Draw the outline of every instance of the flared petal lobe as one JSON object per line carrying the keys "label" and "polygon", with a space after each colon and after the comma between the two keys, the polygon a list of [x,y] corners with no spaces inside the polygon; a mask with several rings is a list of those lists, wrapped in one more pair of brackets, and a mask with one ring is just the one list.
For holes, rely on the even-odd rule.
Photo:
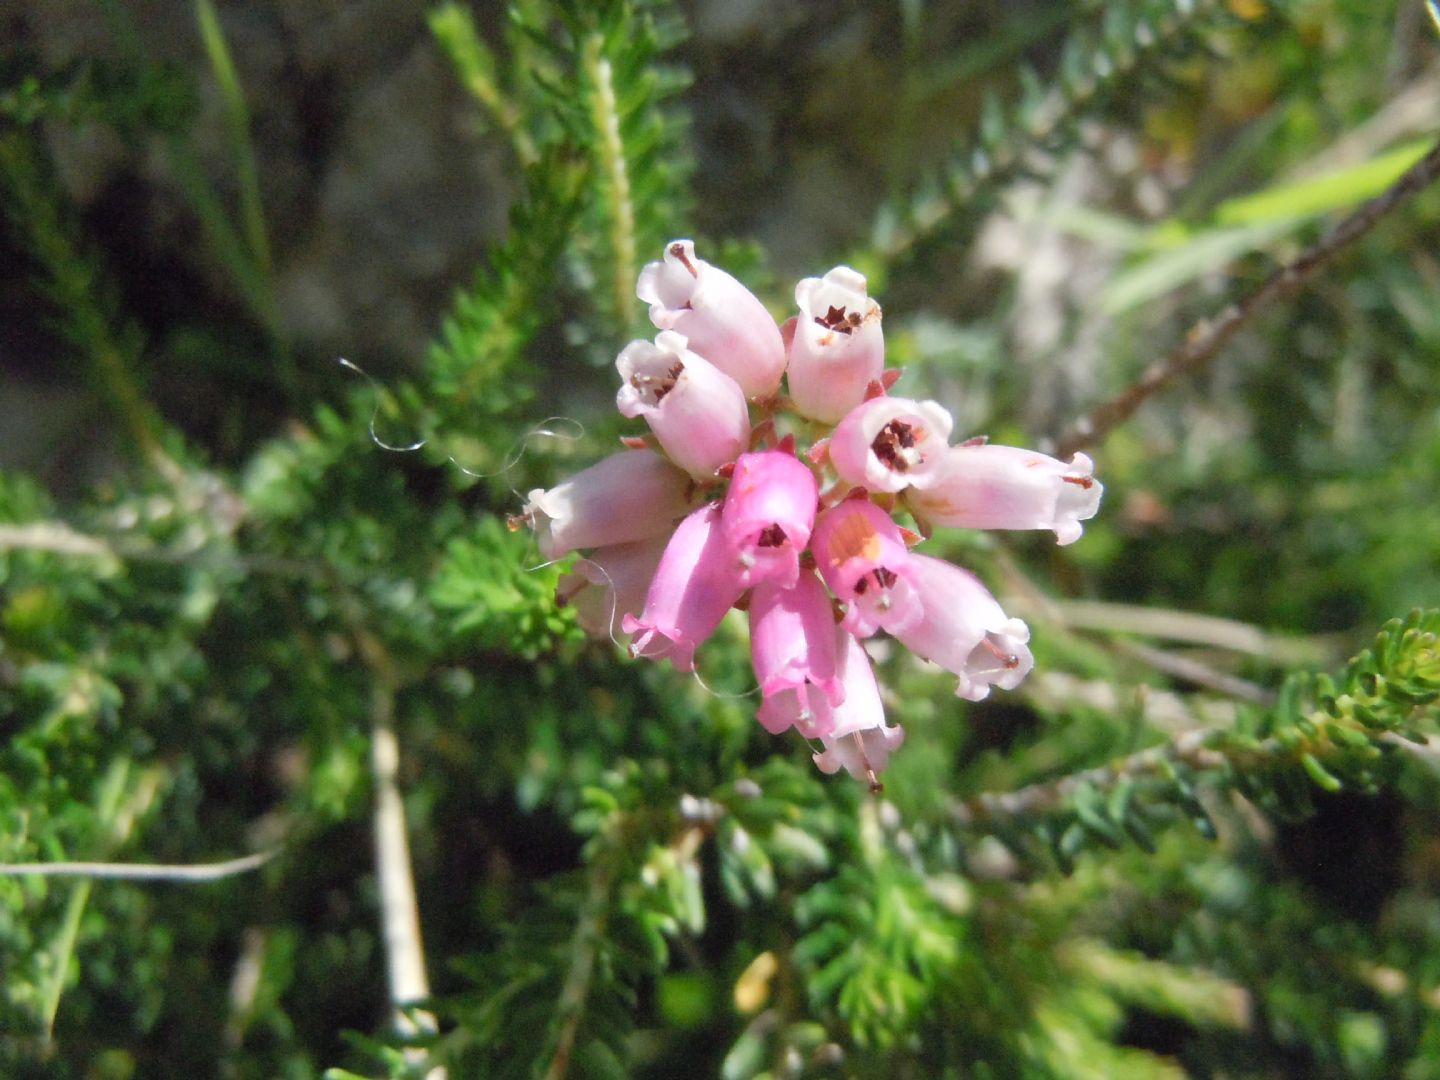
{"label": "flared petal lobe", "polygon": [[837,652],[845,695],[843,702],[822,719],[828,729],[819,734],[825,750],[812,756],[817,767],[827,774],[832,774],[843,768],[855,778],[865,780],[878,789],[877,774],[885,769],[890,754],[904,742],[904,730],[899,726],[886,726],[883,706],[869,658],[856,638],[839,628],[837,642]]}
{"label": "flared petal lobe", "polygon": [[1085,454],[1076,453],[1068,464],[1038,452],[1000,445],[964,445],[950,448],[935,480],[923,489],[909,492],[906,501],[917,517],[932,526],[995,529],[1051,529],[1062,546],[1078,540],[1084,531],[1080,523],[1096,515],[1104,487],[1093,478],[1093,462]]}
{"label": "flared petal lobe", "polygon": [[626,615],[622,621],[623,632],[633,635],[631,654],[659,660],[667,658],[681,671],[693,670],[694,649],[713,632],[743,591],[735,555],[720,526],[720,505],[708,503],[682,520],[667,545],[647,593],[642,617]]}
{"label": "flared petal lobe", "polygon": [[589,635],[596,637],[614,637],[620,630],[623,617],[642,611],[652,581],[669,538],[665,535],[658,535],[647,539],[598,548],[576,562],[573,571],[561,577],[557,589],[558,599],[575,610],[579,624]]}
{"label": "flared petal lobe", "polygon": [[846,499],[819,516],[810,543],[820,574],[837,597],[848,605],[843,624],[854,635],[865,637],[882,628],[894,633],[922,616],[921,602],[909,582],[906,568],[911,557],[899,528],[882,509],[865,499]]}
{"label": "flared petal lobe", "polygon": [[796,299],[800,312],[794,324],[788,352],[787,383],[791,399],[799,413],[816,420],[835,423],[862,401],[870,382],[879,379],[884,367],[884,347],[880,306],[867,295],[865,277],[843,265],[833,269],[822,278],[806,278],[797,285]]}
{"label": "flared petal lobe", "polygon": [[615,453],[552,488],[531,490],[523,513],[536,527],[540,550],[546,559],[555,559],[574,549],[620,544],[670,532],[674,522],[688,512],[692,483],[686,475],[659,455],[643,448]]}
{"label": "flared petal lobe", "polygon": [[1029,632],[1025,622],[1008,617],[994,598],[973,574],[934,557],[912,555],[907,570],[908,578],[921,600],[923,617],[893,632],[895,637],[914,653],[958,675],[957,695],[972,701],[984,700],[992,685],[1006,690],[1015,688],[1034,665],[1028,646]]}
{"label": "flared petal lobe", "polygon": [[817,504],[818,486],[812,471],[792,454],[781,449],[746,454],[737,459],[723,508],[723,527],[740,563],[742,582],[746,587],[767,580],[783,587],[794,584],[799,570],[799,555],[809,541]]}
{"label": "flared petal lobe", "polygon": [[813,571],[806,571],[792,587],[785,588],[766,582],[754,588],[749,603],[752,663],[764,699],[757,716],[768,731],[777,734],[793,725],[809,737],[821,733],[820,719],[829,715],[829,707],[840,703],[845,693],[837,671],[836,626],[830,598]]}
{"label": "flared petal lobe", "polygon": [[744,394],[734,380],[688,348],[684,336],[668,331],[659,333],[654,343],[642,340],[633,341],[620,354],[615,363],[624,382],[616,398],[619,411],[627,417],[643,416],[671,461],[695,477],[705,477],[737,457],[746,447],[750,433],[749,413]]}
{"label": "flared petal lobe", "polygon": [[872,491],[897,492],[908,487],[926,487],[933,483],[944,462],[953,421],[948,412],[935,401],[919,402],[904,398],[883,396],[868,400],[851,410],[838,424],[828,446],[830,459],[841,479]]}
{"label": "flared petal lobe", "polygon": [[681,239],[667,244],[663,260],[647,264],[639,274],[637,296],[650,305],[650,319],[658,330],[673,330],[688,338],[689,348],[735,380],[747,397],[769,397],[778,390],[785,365],[785,350],[777,324],[757,297],[730,274],[696,257],[693,241]]}

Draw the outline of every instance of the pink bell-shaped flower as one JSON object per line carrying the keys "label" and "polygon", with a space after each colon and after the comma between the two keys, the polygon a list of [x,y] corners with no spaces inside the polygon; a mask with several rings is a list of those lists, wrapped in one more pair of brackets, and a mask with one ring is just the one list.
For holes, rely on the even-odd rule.
{"label": "pink bell-shaped flower", "polygon": [[1029,630],[1024,621],[1006,616],[998,603],[973,574],[937,558],[912,555],[907,570],[908,580],[921,599],[923,617],[892,632],[909,650],[959,676],[956,695],[975,702],[986,698],[992,685],[1009,690],[1018,685],[1033,666],[1033,658],[1028,648]]}
{"label": "pink bell-shaped flower", "polygon": [[722,514],[722,525],[741,565],[741,581],[746,587],[767,580],[785,588],[794,583],[797,577],[799,555],[809,541],[817,504],[818,486],[811,469],[785,449],[777,449],[744,454],[736,460]]}
{"label": "pink bell-shaped flower", "polygon": [[712,633],[743,591],[735,555],[720,526],[720,506],[712,503],[693,512],[679,524],[665,549],[647,593],[642,617],[624,616],[622,623],[623,632],[633,635],[631,654],[659,660],[668,657],[678,670],[692,671],[694,649]]}
{"label": "pink bell-shaped flower", "polygon": [[696,257],[693,241],[681,239],[667,245],[662,261],[648,263],[640,273],[636,289],[638,297],[650,305],[650,319],[659,330],[673,330],[687,337],[690,348],[735,380],[747,397],[769,397],[777,392],[785,366],[785,349],[775,321],[757,297],[730,274]]}
{"label": "pink bell-shaped flower", "polygon": [[816,716],[824,751],[812,755],[815,763],[822,772],[832,774],[843,768],[856,778],[866,780],[872,789],[878,791],[881,786],[876,775],[887,766],[889,755],[904,742],[904,730],[899,726],[886,726],[883,706],[869,658],[857,638],[837,627],[837,651],[844,692],[843,702],[829,711],[829,716]]}
{"label": "pink bell-shaped flower", "polygon": [[818,517],[812,537],[811,549],[822,577],[838,598],[849,606],[842,625],[850,632],[863,638],[882,628],[895,633],[922,617],[921,601],[909,583],[906,568],[911,557],[899,528],[884,511],[864,498],[847,498]]}
{"label": "pink bell-shaped flower", "polygon": [[1072,543],[1082,536],[1082,522],[1096,515],[1104,487],[1093,478],[1093,463],[1088,456],[1077,452],[1068,464],[1038,452],[1000,445],[968,444],[950,448],[934,480],[922,489],[908,492],[905,500],[917,517],[931,526],[995,529],[1052,529],[1060,545]]}
{"label": "pink bell-shaped flower", "polygon": [[657,453],[643,448],[614,453],[549,490],[531,490],[522,517],[536,525],[540,549],[546,560],[558,558],[571,550],[624,543],[670,532],[673,522],[688,512],[692,480]]}
{"label": "pink bell-shaped flower", "polygon": [[789,343],[787,378],[789,393],[796,409],[808,418],[835,423],[862,401],[870,382],[880,379],[884,364],[884,347],[880,306],[867,295],[865,277],[843,265],[832,269],[822,278],[807,278],[796,286],[796,301],[800,309]]}
{"label": "pink bell-shaped flower", "polygon": [[736,459],[749,442],[750,426],[747,402],[737,382],[689,349],[684,336],[665,330],[653,342],[634,340],[619,354],[616,365],[624,382],[616,398],[619,411],[628,418],[643,416],[662,447],[675,464],[695,476],[708,476],[721,466]]}
{"label": "pink bell-shaped flower", "polygon": [[947,411],[935,401],[917,402],[906,398],[877,396],[853,408],[838,424],[829,442],[829,457],[841,479],[872,491],[897,492],[907,487],[926,487],[935,481],[949,447],[947,441],[954,422]]}
{"label": "pink bell-shaped flower", "polygon": [[574,608],[580,626],[590,635],[596,637],[613,636],[618,633],[624,616],[641,611],[669,538],[664,534],[645,539],[598,548],[576,562],[572,572],[562,576],[557,586],[557,597],[560,603]]}
{"label": "pink bell-shaped flower", "polygon": [[817,722],[843,699],[843,687],[837,671],[836,627],[831,600],[813,570],[803,573],[793,587],[783,588],[767,582],[754,587],[749,603],[752,664],[764,699],[757,716],[765,728],[776,735],[794,724],[806,736],[818,735],[823,729]]}

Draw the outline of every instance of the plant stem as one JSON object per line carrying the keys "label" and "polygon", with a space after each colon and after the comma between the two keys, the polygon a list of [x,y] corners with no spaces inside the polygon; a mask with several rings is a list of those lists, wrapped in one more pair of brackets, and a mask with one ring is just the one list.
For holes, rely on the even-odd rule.
{"label": "plant stem", "polygon": [[573,936],[571,948],[572,960],[563,985],[557,1009],[561,1024],[555,1049],[543,1080],[563,1080],[571,1062],[594,971],[598,946],[604,931],[615,870],[614,861],[609,851],[603,848],[598,852],[585,902]]}
{"label": "plant stem", "polygon": [[603,38],[596,33],[587,40],[584,53],[584,69],[593,89],[590,99],[592,120],[598,137],[598,149],[601,174],[605,179],[610,224],[613,300],[618,319],[628,321],[626,314],[633,305],[636,255],[635,219],[610,60],[602,54]]}
{"label": "plant stem", "polygon": [[1235,334],[1273,303],[1294,293],[1346,248],[1359,240],[1400,205],[1440,177],[1440,142],[1384,192],[1366,203],[1293,261],[1275,270],[1261,285],[1214,316],[1195,324],[1178,347],[1151,364],[1134,383],[1078,420],[1056,440],[1056,454],[1062,458],[1102,441],[1112,429],[1132,415],[1144,402],[1184,376],[1195,374],[1208,365]]}
{"label": "plant stem", "polygon": [[0,864],[0,876],[80,877],[84,878],[137,881],[164,881],[194,883],[212,882],[257,869],[275,857],[278,852],[271,850],[220,862],[197,864],[159,864],[74,861]]}
{"label": "plant stem", "polygon": [[[96,816],[106,831],[100,843],[103,851],[108,852],[122,845],[129,837],[136,819],[152,802],[160,783],[161,775],[158,769],[147,769],[139,775],[127,797],[125,792],[132,764],[127,758],[113,763],[102,782]],[[51,965],[50,976],[41,994],[40,1014],[43,1038],[47,1041],[53,1038],[55,1020],[71,960],[77,944],[82,917],[90,896],[93,880],[88,876],[74,885],[68,897],[60,931],[49,947]]]}

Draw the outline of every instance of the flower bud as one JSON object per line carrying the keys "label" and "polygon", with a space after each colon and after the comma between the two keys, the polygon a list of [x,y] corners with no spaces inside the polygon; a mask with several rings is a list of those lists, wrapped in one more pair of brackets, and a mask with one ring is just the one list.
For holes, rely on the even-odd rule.
{"label": "flower bud", "polygon": [[848,267],[835,267],[822,278],[806,278],[796,286],[796,301],[800,309],[789,344],[787,375],[789,394],[797,410],[809,418],[834,423],[862,401],[870,382],[879,379],[885,362],[880,306],[867,296],[865,277]]}
{"label": "flower bud", "polygon": [[849,606],[842,625],[853,634],[865,638],[881,627],[894,633],[922,615],[921,603],[907,580],[906,567],[911,557],[899,528],[887,514],[868,500],[850,498],[834,506],[818,518],[812,537],[811,549],[822,577],[837,597]]}
{"label": "flower bud", "polygon": [[740,563],[742,584],[749,586],[765,580],[788,588],[797,578],[799,555],[809,541],[818,498],[818,486],[812,471],[792,454],[780,449],[745,454],[737,459],[724,504],[722,524]]}
{"label": "flower bud", "polygon": [[871,491],[897,492],[907,487],[925,487],[934,482],[948,449],[947,440],[954,422],[946,410],[934,401],[918,402],[904,398],[881,396],[859,404],[844,417],[834,431],[829,444],[829,457],[841,479]]}
{"label": "flower bud", "polygon": [[690,348],[735,380],[747,397],[767,397],[777,392],[785,366],[785,349],[775,321],[757,297],[729,273],[695,257],[694,243],[689,240],[676,240],[667,245],[662,261],[648,263],[638,276],[637,296],[650,305],[650,319],[659,330],[673,330],[687,337]]}
{"label": "flower bud", "polygon": [[736,382],[688,348],[684,336],[668,331],[658,334],[654,343],[642,340],[631,342],[615,361],[624,382],[616,398],[619,411],[627,417],[644,416],[659,443],[675,463],[694,476],[707,476],[745,450],[750,432],[748,408],[744,394]]}
{"label": "flower bud", "polygon": [[894,636],[919,657],[933,662],[958,676],[957,695],[975,702],[986,698],[992,685],[1009,690],[1018,685],[1033,666],[1033,658],[1027,646],[1030,631],[1022,620],[1010,618],[974,575],[940,559],[911,554],[906,576],[920,598],[924,616],[894,631]]}
{"label": "flower bud", "polygon": [[579,624],[586,633],[595,637],[615,636],[625,615],[641,611],[663,552],[668,542],[668,536],[662,534],[641,540],[598,548],[576,562],[573,571],[562,576],[557,587],[559,602],[574,608]]}
{"label": "flower bud", "polygon": [[647,593],[642,618],[626,615],[621,622],[624,632],[633,635],[631,654],[658,659],[669,658],[678,670],[692,671],[694,649],[711,634],[743,591],[734,554],[720,526],[720,507],[712,503],[693,512],[679,524],[665,549]]}
{"label": "flower bud", "polygon": [[829,596],[814,572],[805,572],[793,587],[783,588],[767,582],[754,588],[749,603],[752,661],[764,700],[758,714],[761,723],[775,735],[794,724],[807,737],[821,733],[816,720],[828,715],[828,707],[843,699],[843,689],[837,670],[835,621]]}
{"label": "flower bud", "polygon": [[546,560],[558,558],[571,550],[625,543],[669,532],[675,520],[687,513],[691,483],[686,475],[652,450],[639,449],[616,452],[551,489],[532,489],[522,515],[536,526],[540,549]]}
{"label": "flower bud", "polygon": [[922,490],[911,490],[905,499],[916,516],[932,526],[1001,529],[1052,529],[1060,545],[1072,543],[1082,536],[1081,522],[1096,515],[1104,487],[1092,477],[1093,463],[1086,455],[1076,453],[1069,464],[1035,451],[999,445],[963,445],[950,448],[935,478]]}
{"label": "flower bud", "polygon": [[825,749],[812,757],[821,772],[833,774],[843,767],[855,778],[867,780],[874,791],[881,787],[875,776],[887,766],[889,754],[903,744],[904,732],[900,726],[886,727],[883,706],[869,658],[856,638],[842,629],[837,629],[837,650],[840,674],[844,689],[844,701],[820,719],[828,724],[828,730],[820,736]]}

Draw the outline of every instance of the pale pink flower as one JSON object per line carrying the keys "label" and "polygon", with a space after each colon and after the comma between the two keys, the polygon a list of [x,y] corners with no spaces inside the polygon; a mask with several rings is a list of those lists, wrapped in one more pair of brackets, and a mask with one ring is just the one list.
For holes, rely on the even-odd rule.
{"label": "pale pink flower", "polygon": [[1008,617],[994,598],[973,574],[937,558],[912,555],[906,570],[908,580],[922,600],[923,617],[892,632],[909,650],[959,676],[957,695],[975,702],[986,697],[992,685],[1013,690],[1033,667],[1033,658],[1028,648],[1029,630],[1023,621]]}
{"label": "pale pink flower", "polygon": [[817,709],[816,725],[825,750],[813,755],[816,766],[829,775],[844,767],[854,778],[867,780],[874,791],[881,787],[875,776],[886,767],[890,753],[903,744],[904,732],[900,726],[886,726],[883,706],[869,658],[856,638],[842,629],[837,629],[837,650],[844,697],[842,703],[832,709]]}
{"label": "pale pink flower", "polygon": [[828,454],[841,479],[872,491],[897,492],[907,487],[927,487],[935,481],[948,448],[947,441],[954,422],[947,411],[935,401],[919,402],[900,397],[878,396],[855,407],[839,423],[830,439]]}
{"label": "pale pink flower", "polygon": [[593,637],[612,637],[618,632],[624,616],[641,611],[668,540],[668,535],[661,534],[646,539],[602,547],[577,560],[572,571],[562,576],[557,586],[557,597],[560,603],[574,608],[580,626]]}
{"label": "pale pink flower", "polygon": [[785,349],[776,322],[756,296],[730,274],[696,257],[693,241],[681,239],[668,243],[662,261],[648,263],[640,273],[636,289],[638,297],[650,305],[650,320],[659,330],[674,330],[688,338],[689,347],[736,381],[747,397],[768,397],[777,392],[785,366]]}
{"label": "pale pink flower", "polygon": [[631,646],[632,655],[660,659],[669,658],[678,670],[692,671],[694,649],[714,631],[723,617],[743,592],[735,556],[720,526],[720,506],[713,503],[694,511],[679,524],[665,549],[647,594],[641,618],[626,614],[621,623],[625,633],[634,635]]}
{"label": "pale pink flower", "polygon": [[907,578],[906,568],[911,557],[899,528],[885,511],[865,499],[848,498],[820,515],[816,522],[811,546],[820,574],[838,598],[849,606],[842,624],[850,632],[863,638],[882,628],[894,633],[922,617],[921,601]]}
{"label": "pale pink flower", "polygon": [[1094,479],[1092,459],[1078,452],[1068,464],[1038,452],[1006,446],[973,444],[950,448],[934,481],[921,490],[908,491],[905,500],[917,517],[932,526],[998,529],[1052,529],[1060,545],[1072,543],[1082,536],[1081,522],[1095,516],[1104,487]]}
{"label": "pale pink flower", "polygon": [[769,450],[741,455],[736,461],[723,509],[723,528],[741,566],[741,581],[746,587],[767,580],[784,587],[796,582],[799,555],[809,541],[817,504],[818,486],[811,469],[786,450]]}
{"label": "pale pink flower", "polygon": [[764,700],[757,716],[766,729],[777,735],[793,724],[808,736],[823,733],[816,720],[828,715],[829,707],[843,699],[844,691],[837,669],[835,620],[830,598],[813,571],[807,571],[788,589],[764,582],[752,591],[749,605],[752,662]]}
{"label": "pale pink flower", "polygon": [[797,410],[809,418],[834,423],[862,401],[870,383],[880,378],[885,360],[880,306],[867,296],[865,277],[844,265],[833,269],[822,278],[806,278],[796,286],[796,301],[800,309],[789,343],[787,378],[789,394]]}
{"label": "pale pink flower", "polygon": [[663,449],[676,465],[695,476],[707,476],[739,455],[749,442],[750,426],[747,402],[737,382],[688,348],[685,337],[665,330],[653,342],[634,340],[619,354],[616,365],[624,382],[616,398],[619,411],[627,417],[643,416]]}
{"label": "pale pink flower", "polygon": [[658,454],[643,448],[614,453],[551,489],[532,489],[522,515],[535,526],[542,555],[553,560],[574,549],[626,543],[669,532],[676,520],[688,512],[692,483],[688,477]]}

